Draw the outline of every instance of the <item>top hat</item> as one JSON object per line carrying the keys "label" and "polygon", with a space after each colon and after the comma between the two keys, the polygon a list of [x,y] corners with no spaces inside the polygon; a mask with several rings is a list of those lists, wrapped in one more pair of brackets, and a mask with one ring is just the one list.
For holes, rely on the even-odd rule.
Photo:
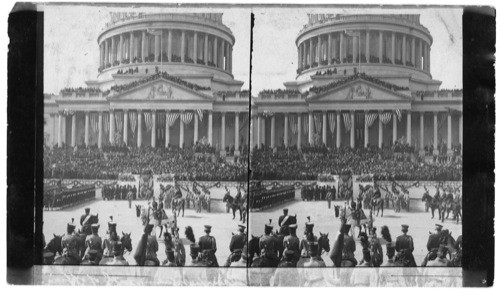
{"label": "top hat", "polygon": [[67,230],[69,231],[73,231],[76,227],[76,225],[74,223],[74,218],[72,218],[72,222],[67,224]]}
{"label": "top hat", "polygon": [[86,207],[88,208],[85,208],[85,211],[87,214],[90,213],[90,208]]}
{"label": "top hat", "polygon": [[265,231],[267,232],[272,231],[273,227],[271,224],[272,223],[272,219],[269,219],[269,224],[265,224]]}
{"label": "top hat", "polygon": [[410,225],[403,224],[401,225],[402,229],[408,230],[409,226]]}
{"label": "top hat", "polygon": [[310,216],[307,217],[308,221],[308,222],[305,223],[306,229],[306,231],[310,232],[310,230],[311,232],[314,226],[314,223],[310,221]]}
{"label": "top hat", "polygon": [[284,213],[288,213],[288,208],[284,208],[283,211]]}
{"label": "top hat", "polygon": [[108,222],[108,229],[109,233],[114,232],[116,233],[116,228],[117,224],[114,222]]}
{"label": "top hat", "polygon": [[211,231],[212,226],[210,225],[204,225],[205,230]]}

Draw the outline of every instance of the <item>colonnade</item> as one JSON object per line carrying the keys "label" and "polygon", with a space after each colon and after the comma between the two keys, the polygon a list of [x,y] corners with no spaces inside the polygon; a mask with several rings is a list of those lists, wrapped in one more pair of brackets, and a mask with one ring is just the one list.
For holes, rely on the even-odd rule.
{"label": "colonnade", "polygon": [[351,32],[339,31],[319,35],[306,39],[298,45],[298,64],[299,70],[325,65],[355,63],[382,63],[397,64],[416,68],[430,73],[430,44],[424,40],[410,34],[406,34],[389,31],[361,30],[349,31]]}
{"label": "colonnade", "polygon": [[232,59],[233,45],[223,38],[213,35],[207,33],[187,30],[159,29],[153,31],[143,30],[133,31],[119,34],[105,39],[99,44],[100,48],[100,69],[112,67],[121,64],[131,64],[135,62],[170,62],[193,63],[216,67],[228,72],[232,73]]}

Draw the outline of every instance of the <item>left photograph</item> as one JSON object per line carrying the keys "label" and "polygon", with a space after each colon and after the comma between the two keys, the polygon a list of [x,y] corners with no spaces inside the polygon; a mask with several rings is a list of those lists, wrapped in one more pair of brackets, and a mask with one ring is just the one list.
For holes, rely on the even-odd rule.
{"label": "left photograph", "polygon": [[189,13],[170,7],[119,7],[78,5],[44,5],[44,157],[43,230],[44,240],[43,259],[45,265],[102,265],[195,266],[214,267],[246,265],[245,245],[247,241],[247,193],[249,110],[250,12],[236,9],[190,9]]}

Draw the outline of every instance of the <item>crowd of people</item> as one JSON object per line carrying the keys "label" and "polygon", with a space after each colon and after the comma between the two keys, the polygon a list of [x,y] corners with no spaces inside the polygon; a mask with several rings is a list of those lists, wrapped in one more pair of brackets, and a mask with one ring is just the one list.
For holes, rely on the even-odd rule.
{"label": "crowd of people", "polygon": [[96,195],[94,185],[86,186],[74,187],[70,189],[63,187],[62,188],[59,182],[57,185],[51,186],[44,186],[44,194],[43,201],[44,209],[51,210],[63,209],[81,204],[89,201],[95,199]]}
{"label": "crowd of people", "polygon": [[462,164],[453,160],[429,162],[424,161],[415,157],[411,160],[406,160],[393,156],[393,151],[389,149],[379,149],[373,146],[366,148],[353,149],[349,148],[343,148],[328,150],[325,146],[303,148],[299,151],[294,147],[275,149],[261,149],[255,150],[251,157],[252,180],[317,180],[317,174],[339,174],[345,169],[351,170],[353,174],[359,175],[364,174],[374,174],[374,180],[409,180],[456,181],[462,179]]}
{"label": "crowd of people", "polygon": [[85,147],[81,146],[77,148],[69,147],[55,147],[51,149],[47,147],[44,150],[44,178],[86,179],[108,179],[117,180],[120,173],[141,174],[145,171],[150,171],[154,174],[175,174],[177,180],[220,181],[243,181],[247,179],[247,162],[246,157],[235,162],[228,162],[224,158],[213,156],[198,156],[203,150],[197,150],[193,147],[177,148],[156,148],[146,147],[142,148],[112,147],[101,150],[95,147]]}
{"label": "crowd of people", "polygon": [[67,96],[71,96],[74,93],[76,93],[76,96],[79,97],[85,96],[89,92],[89,96],[93,96],[98,95],[103,92],[98,88],[92,87],[79,87],[75,88],[71,87],[66,87],[61,90],[60,93],[63,97]]}
{"label": "crowd of people", "polygon": [[300,95],[300,93],[298,90],[294,89],[266,89],[259,92],[259,96],[267,96],[271,95],[280,96],[284,96],[285,94],[290,95]]}

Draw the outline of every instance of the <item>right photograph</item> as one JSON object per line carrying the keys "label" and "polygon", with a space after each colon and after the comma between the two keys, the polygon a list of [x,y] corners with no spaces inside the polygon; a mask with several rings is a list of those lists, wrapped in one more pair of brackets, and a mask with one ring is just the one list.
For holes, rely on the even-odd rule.
{"label": "right photograph", "polygon": [[[374,10],[265,8],[254,10],[255,19],[252,60],[251,148],[250,161],[248,260],[250,267],[272,268],[277,267],[409,267],[419,271],[426,267],[461,267],[462,196],[463,93],[462,88],[462,9],[380,9]],[[272,279],[281,279],[277,271],[272,273]],[[352,275],[349,285],[359,285]],[[329,283],[322,276],[321,283]],[[300,278],[307,279],[308,273]]]}

